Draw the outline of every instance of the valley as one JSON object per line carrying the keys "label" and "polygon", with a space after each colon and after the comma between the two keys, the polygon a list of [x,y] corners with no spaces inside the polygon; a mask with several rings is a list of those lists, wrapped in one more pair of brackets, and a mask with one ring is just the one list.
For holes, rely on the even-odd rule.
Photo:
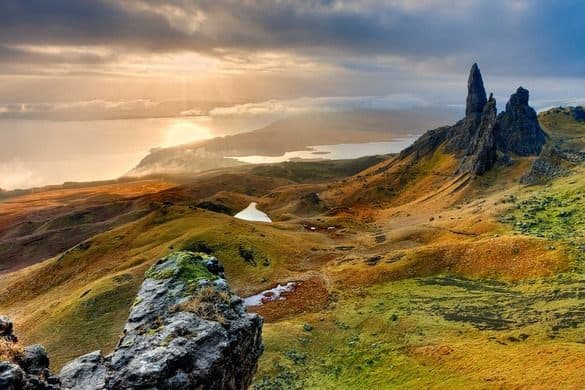
{"label": "valley", "polygon": [[[266,299],[247,308],[264,317],[264,350],[253,385],[254,389],[419,388],[581,388],[585,386],[585,280],[584,169],[579,156],[585,137],[585,122],[570,110],[553,109],[538,115],[528,106],[528,91],[518,88],[503,113],[497,114],[493,97],[487,98],[477,66],[471,70],[466,117],[456,124],[429,131],[400,153],[349,160],[288,162],[227,167],[204,172],[157,175],[117,182],[48,189],[4,197],[0,203],[0,313],[10,315],[24,343],[44,343],[55,371],[72,358],[100,348],[106,354],[114,349],[147,270],[159,259],[179,249],[216,256],[225,268],[225,276],[238,296],[248,298],[280,286],[278,299]],[[233,217],[246,208],[252,214],[240,219]],[[533,172],[534,183],[525,184],[526,172]],[[545,154],[553,146],[557,152]]]}

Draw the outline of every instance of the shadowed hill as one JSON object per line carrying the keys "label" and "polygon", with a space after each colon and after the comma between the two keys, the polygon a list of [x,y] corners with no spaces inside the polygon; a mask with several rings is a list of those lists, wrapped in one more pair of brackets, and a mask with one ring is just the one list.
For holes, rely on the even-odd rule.
{"label": "shadowed hill", "polygon": [[195,143],[168,148],[152,150],[127,176],[142,176],[154,174],[191,174],[217,168],[238,166],[244,164],[233,157],[256,155],[269,156],[280,156],[290,151],[307,150],[307,147],[317,145],[389,141],[395,138],[416,134],[422,128],[426,128],[450,121],[454,116],[454,112],[429,107],[425,108],[383,111],[379,110],[357,110],[353,112],[332,112],[301,114],[282,119],[258,130],[215,138]]}
{"label": "shadowed hill", "polygon": [[481,74],[478,65],[474,64],[471,69],[468,81],[468,91],[465,117],[452,126],[447,126],[428,131],[413,144],[393,159],[368,169],[327,193],[326,197],[333,203],[339,202],[346,205],[369,202],[384,202],[405,203],[432,192],[442,192],[452,195],[466,186],[474,178],[479,177],[497,166],[510,166],[514,159],[538,155],[546,141],[546,135],[539,125],[536,113],[528,104],[528,91],[521,87],[511,96],[504,112],[497,114],[496,102],[492,95],[487,99]]}

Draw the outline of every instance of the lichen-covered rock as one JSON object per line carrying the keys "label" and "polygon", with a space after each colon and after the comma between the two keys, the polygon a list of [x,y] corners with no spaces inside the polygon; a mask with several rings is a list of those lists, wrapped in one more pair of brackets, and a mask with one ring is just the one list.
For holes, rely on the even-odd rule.
{"label": "lichen-covered rock", "polygon": [[223,269],[214,257],[190,252],[176,252],[160,260],[147,273],[124,330],[124,335],[113,353],[105,357],[98,352],[83,356],[67,364],[60,372],[64,389],[244,389],[250,385],[263,347],[261,339],[262,319],[258,315],[246,313],[242,300],[229,291],[229,287],[223,277]]}
{"label": "lichen-covered rock", "polygon": [[23,388],[25,383],[25,374],[23,370],[16,364],[5,361],[0,363],[0,389],[9,390],[18,390]]}
{"label": "lichen-covered rock", "polygon": [[94,352],[81,356],[65,365],[61,370],[60,375],[62,387],[66,389],[70,388],[85,389],[104,389],[106,385],[106,367],[104,363],[104,359],[100,351],[94,351]]}

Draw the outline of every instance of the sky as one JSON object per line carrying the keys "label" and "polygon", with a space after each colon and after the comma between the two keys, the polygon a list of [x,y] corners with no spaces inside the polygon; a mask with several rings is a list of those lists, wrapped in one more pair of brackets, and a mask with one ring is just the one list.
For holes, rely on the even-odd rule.
{"label": "sky", "polygon": [[[0,136],[5,146],[0,152],[0,173],[12,171],[15,163],[30,162],[26,153],[16,157],[12,151],[24,149],[36,137],[21,135],[36,131],[39,139],[55,135],[59,126],[42,124],[15,124],[14,120],[78,121],[117,120],[132,118],[175,118],[163,127],[158,121],[152,135],[132,135],[145,142],[132,146],[136,156],[153,146],[255,128],[279,116],[316,111],[345,111],[355,109],[396,109],[423,106],[443,106],[463,110],[468,69],[475,61],[480,65],[488,92],[494,92],[500,108],[520,84],[531,91],[531,104],[536,108],[585,103],[585,1],[571,0],[199,0],[1,0],[0,5]],[[102,126],[109,136],[126,125],[77,126],[74,130],[64,125],[67,139],[76,139],[84,145],[99,136]],[[168,137],[190,126],[191,137]],[[31,148],[28,154],[37,153],[39,146]],[[18,142],[19,148],[11,148],[9,144]]]}
{"label": "sky", "polygon": [[322,108],[327,99],[333,104],[353,100],[357,105],[436,104],[462,104],[466,78],[471,63],[479,62],[488,88],[504,99],[520,84],[532,91],[536,105],[585,97],[585,25],[582,21],[585,5],[582,1],[516,0],[163,0],[1,0],[0,10],[0,117],[106,118],[130,116],[207,115],[251,115],[273,110],[297,109],[314,103]]}

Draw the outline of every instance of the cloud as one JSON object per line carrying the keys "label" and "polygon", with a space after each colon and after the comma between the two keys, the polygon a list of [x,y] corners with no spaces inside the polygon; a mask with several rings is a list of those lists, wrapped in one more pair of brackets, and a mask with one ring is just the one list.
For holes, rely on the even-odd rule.
{"label": "cloud", "polygon": [[41,185],[44,181],[44,178],[27,167],[23,164],[16,161],[9,162],[0,162],[0,189],[8,191],[18,189],[29,188]]}
{"label": "cloud", "polygon": [[[469,0],[464,2],[452,0],[277,0],[242,1],[238,0],[75,0],[3,0],[0,4],[1,45],[7,48],[49,45],[61,47],[107,47],[111,54],[82,56],[62,53],[53,56],[57,61],[86,62],[115,61],[129,52],[158,53],[190,51],[211,56],[227,57],[226,53],[246,53],[253,57],[259,52],[293,53],[320,62],[336,63],[349,58],[367,60],[366,55],[409,59],[409,64],[451,57],[455,64],[469,63],[476,59],[503,73],[522,67],[523,71],[536,73],[582,75],[585,64],[585,46],[576,38],[584,35],[585,27],[581,19],[585,6],[577,0],[568,0],[561,3],[544,0]],[[45,59],[50,62],[52,56],[36,53],[37,60],[29,53],[19,53],[33,61]]]}
{"label": "cloud", "polygon": [[375,110],[386,110],[410,108],[429,105],[426,101],[416,97],[408,95],[398,94],[400,95],[380,96],[340,97],[328,97],[302,98],[287,100],[272,100],[261,102],[249,103],[223,107],[214,108],[209,112],[209,116],[215,117],[238,116],[252,116],[276,114],[295,114],[311,112],[339,112],[368,109]]}
{"label": "cloud", "polygon": [[182,101],[156,101],[149,99],[140,99],[112,101],[101,99],[93,100],[72,102],[26,103],[21,102],[0,104],[0,119],[37,119],[60,120],[91,120],[159,117],[192,116],[203,116],[209,109],[210,103],[200,103],[201,109],[184,110],[185,104],[195,104],[194,102]]}

